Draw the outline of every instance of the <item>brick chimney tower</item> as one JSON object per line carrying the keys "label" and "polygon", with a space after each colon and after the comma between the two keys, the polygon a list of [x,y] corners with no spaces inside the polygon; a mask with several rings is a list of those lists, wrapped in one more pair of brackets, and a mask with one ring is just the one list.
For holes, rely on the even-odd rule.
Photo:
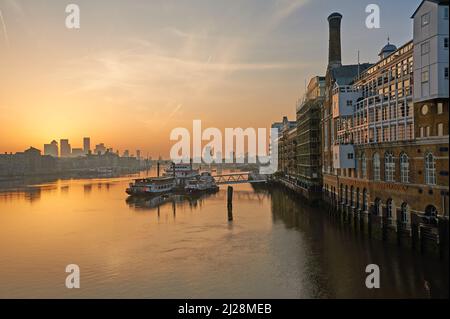
{"label": "brick chimney tower", "polygon": [[342,66],[341,59],[341,25],[342,15],[336,12],[331,14],[328,18],[329,26],[329,53],[328,68],[333,68]]}

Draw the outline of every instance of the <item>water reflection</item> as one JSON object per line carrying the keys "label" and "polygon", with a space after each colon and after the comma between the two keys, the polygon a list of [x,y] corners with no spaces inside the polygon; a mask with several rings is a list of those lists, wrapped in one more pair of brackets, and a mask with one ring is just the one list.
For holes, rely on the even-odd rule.
{"label": "water reflection", "polygon": [[152,211],[157,210],[165,206],[172,206],[172,210],[175,215],[176,213],[176,207],[183,207],[187,205],[191,208],[195,208],[202,205],[203,202],[208,198],[216,194],[198,194],[182,195],[170,194],[168,195],[159,196],[151,197],[141,197],[131,196],[126,199],[126,202],[129,207],[136,211]]}
{"label": "water reflection", "polygon": [[[117,179],[55,181],[57,182],[0,191],[0,279],[0,297],[65,297],[96,298],[100,297],[153,298],[412,298],[448,297],[448,266],[410,251],[369,239],[334,217],[323,207],[305,205],[298,197],[282,189],[272,189],[244,184],[234,186],[232,212],[234,221],[227,221],[227,190],[224,186],[218,193],[193,196],[174,195],[162,198],[127,198],[124,191],[132,178],[125,177]],[[85,273],[84,288],[78,291],[68,291],[60,281],[66,265],[74,262],[79,263]],[[381,289],[370,290],[365,287],[365,267],[373,262],[381,268]]]}
{"label": "water reflection", "polygon": [[[313,289],[315,298],[396,298],[400,297],[439,298],[448,298],[449,293],[448,280],[449,276],[448,265],[436,259],[426,258],[415,252],[397,246],[370,239],[354,230],[346,224],[332,218],[328,213],[328,208],[318,206],[312,207],[307,205],[291,193],[278,189],[270,190],[271,198],[271,207],[274,224],[281,223],[287,228],[300,232],[304,237],[304,248],[309,258],[307,270],[314,283]],[[364,284],[366,275],[365,267],[372,263],[380,266],[381,272],[381,289],[368,290]]]}

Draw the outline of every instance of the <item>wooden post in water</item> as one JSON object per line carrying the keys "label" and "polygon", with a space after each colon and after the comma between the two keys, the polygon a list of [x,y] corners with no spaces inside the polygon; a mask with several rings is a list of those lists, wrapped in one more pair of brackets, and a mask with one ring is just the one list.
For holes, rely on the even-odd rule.
{"label": "wooden post in water", "polygon": [[160,163],[158,160],[157,165],[157,177],[160,177]]}
{"label": "wooden post in water", "polygon": [[232,210],[233,206],[233,187],[229,186],[228,185],[227,194],[227,200],[228,216],[228,220],[231,221],[233,220],[233,214]]}

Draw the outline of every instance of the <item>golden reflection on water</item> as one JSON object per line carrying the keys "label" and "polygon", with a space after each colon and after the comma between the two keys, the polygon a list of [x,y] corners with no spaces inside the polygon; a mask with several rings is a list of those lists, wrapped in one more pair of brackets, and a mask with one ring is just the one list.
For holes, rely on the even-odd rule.
{"label": "golden reflection on water", "polygon": [[[228,222],[225,187],[215,194],[191,198],[176,196],[159,204],[145,199],[128,199],[124,191],[131,177],[91,180],[62,180],[0,192],[0,298],[21,297],[42,298],[115,297],[132,298],[311,298],[358,297],[369,298],[428,297],[423,289],[423,280],[429,280],[438,296],[448,294],[448,287],[438,283],[449,276],[439,263],[426,262],[410,253],[359,238],[328,219],[316,208],[309,208],[294,200],[283,191],[256,191],[248,184],[234,186],[233,222]],[[375,261],[384,269],[383,289],[369,292],[364,285],[364,266]],[[64,287],[67,264],[78,264],[81,269],[81,290],[69,290]]]}

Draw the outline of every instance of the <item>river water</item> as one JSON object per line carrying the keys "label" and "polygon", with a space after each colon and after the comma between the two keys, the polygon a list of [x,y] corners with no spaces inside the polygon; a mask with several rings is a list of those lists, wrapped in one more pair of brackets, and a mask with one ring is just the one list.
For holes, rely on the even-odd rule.
{"label": "river water", "polygon": [[[132,177],[121,178],[57,180],[32,186],[0,190],[0,298],[409,298],[448,297],[448,266],[436,260],[393,245],[367,239],[331,218],[323,208],[310,207],[282,189],[258,190],[247,184],[234,185],[233,222],[228,222],[225,186],[218,193],[198,198],[177,197],[163,203],[128,199],[124,191]],[[66,273],[65,269],[68,264],[78,264],[81,272],[81,289],[70,289],[65,288]],[[369,264],[378,264],[381,271],[381,289],[367,289],[365,268]]]}

